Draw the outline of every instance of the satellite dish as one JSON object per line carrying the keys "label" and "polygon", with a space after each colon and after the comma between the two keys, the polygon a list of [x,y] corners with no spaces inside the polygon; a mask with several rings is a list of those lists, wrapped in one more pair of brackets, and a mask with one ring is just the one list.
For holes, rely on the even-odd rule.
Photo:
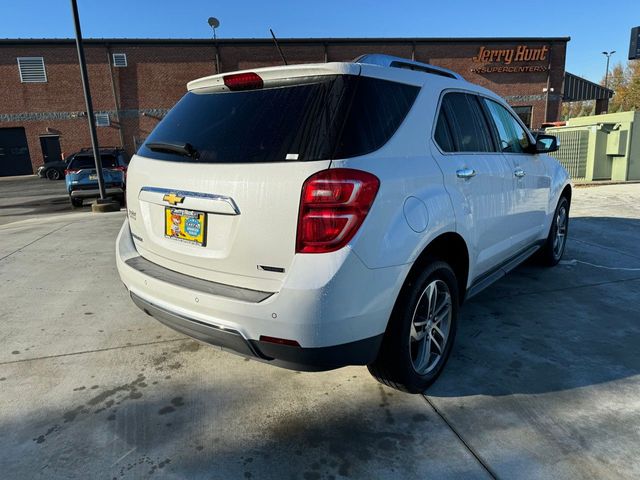
{"label": "satellite dish", "polygon": [[220,23],[218,19],[214,17],[209,17],[208,22],[209,25],[214,29],[219,27]]}

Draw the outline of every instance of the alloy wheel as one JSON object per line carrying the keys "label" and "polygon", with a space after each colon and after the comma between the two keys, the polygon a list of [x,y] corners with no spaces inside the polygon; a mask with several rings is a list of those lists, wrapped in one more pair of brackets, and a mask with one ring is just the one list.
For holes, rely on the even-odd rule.
{"label": "alloy wheel", "polygon": [[419,297],[411,322],[410,339],[410,351],[413,367],[418,374],[423,375],[430,373],[437,366],[444,354],[451,326],[452,306],[451,295],[447,284],[441,280],[434,280],[428,284]]}
{"label": "alloy wheel", "polygon": [[556,215],[556,224],[555,233],[553,241],[553,254],[556,259],[560,257],[563,253],[566,241],[566,237],[568,224],[568,214],[566,205],[561,205]]}

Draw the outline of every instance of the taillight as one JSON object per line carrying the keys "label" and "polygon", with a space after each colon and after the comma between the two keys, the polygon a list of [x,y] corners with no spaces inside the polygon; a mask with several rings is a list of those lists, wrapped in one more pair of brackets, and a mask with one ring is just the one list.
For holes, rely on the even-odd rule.
{"label": "taillight", "polygon": [[259,75],[253,72],[245,72],[247,73],[242,73],[227,75],[223,76],[224,83],[230,90],[235,91],[258,89],[263,88],[263,80]]}
{"label": "taillight", "polygon": [[296,253],[323,253],[335,251],[345,246],[353,237],[361,225],[370,209],[379,188],[379,180],[375,175],[359,170],[338,168],[321,171],[306,180],[302,189],[297,235]]}
{"label": "taillight", "polygon": [[65,175],[78,173],[80,171],[76,169],[65,169],[64,171]]}

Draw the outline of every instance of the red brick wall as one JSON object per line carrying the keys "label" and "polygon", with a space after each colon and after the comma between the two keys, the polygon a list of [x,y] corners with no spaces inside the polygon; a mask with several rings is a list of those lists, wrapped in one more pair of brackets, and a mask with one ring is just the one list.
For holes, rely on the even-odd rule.
{"label": "red brick wall", "polygon": [[[168,109],[186,92],[186,83],[193,79],[215,73],[215,47],[211,41],[194,44],[147,44],[133,41],[127,44],[88,42],[85,47],[94,111],[124,111],[120,119],[111,115],[111,127],[97,127],[100,145],[124,146],[130,154],[135,151],[134,138],[144,139],[160,120],[151,116],[142,116],[140,110]],[[59,132],[62,151],[67,155],[90,144],[86,117],[70,118],[72,112],[84,112],[85,108],[75,43],[58,44],[47,42],[38,44],[0,44],[0,114],[36,114],[62,112],[69,118],[3,121],[0,117],[0,128],[24,126],[34,169],[43,163],[39,135]],[[470,42],[420,41],[387,42],[373,39],[348,41],[282,41],[281,46],[290,64],[320,62],[327,61],[346,61],[366,53],[384,53],[419,60],[452,69],[472,81],[510,98],[512,105],[533,105],[533,127],[544,121],[545,103],[543,89],[547,82],[547,73],[493,73],[481,75],[470,72],[475,65],[471,60],[482,44],[488,48],[513,48],[525,42],[519,41]],[[225,71],[281,64],[281,59],[274,45],[268,41],[251,43],[229,40],[220,43],[219,51],[221,70]],[[16,59],[20,56],[43,56],[48,80],[44,83],[21,83]],[[561,92],[565,60],[566,42],[558,41],[552,45],[551,85],[558,96]],[[113,52],[127,54],[128,67],[123,68],[109,67]],[[548,118],[555,121],[558,117],[560,101],[553,96],[549,104]],[[525,43],[533,48],[551,44],[543,40]],[[532,98],[517,100],[523,96]]]}

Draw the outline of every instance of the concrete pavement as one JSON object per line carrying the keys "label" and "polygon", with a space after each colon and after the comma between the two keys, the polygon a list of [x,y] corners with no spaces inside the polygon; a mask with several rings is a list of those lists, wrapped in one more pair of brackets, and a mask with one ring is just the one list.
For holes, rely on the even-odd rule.
{"label": "concrete pavement", "polygon": [[115,270],[113,244],[124,213],[44,216],[0,226],[0,384],[0,470],[2,478],[209,478],[213,479],[470,478],[633,478],[640,476],[640,315],[636,312],[640,282],[640,185],[619,185],[575,190],[568,248],[562,265],[547,270],[528,263],[463,306],[457,343],[446,371],[425,397],[402,394],[375,383],[363,366],[322,373],[299,373],[271,367],[192,342],[146,316],[131,304]]}
{"label": "concrete pavement", "polygon": [[69,200],[64,180],[53,181],[40,178],[34,175],[28,176],[0,177],[0,225],[31,218],[36,218],[40,215],[54,213],[59,214],[70,213],[74,211]]}

